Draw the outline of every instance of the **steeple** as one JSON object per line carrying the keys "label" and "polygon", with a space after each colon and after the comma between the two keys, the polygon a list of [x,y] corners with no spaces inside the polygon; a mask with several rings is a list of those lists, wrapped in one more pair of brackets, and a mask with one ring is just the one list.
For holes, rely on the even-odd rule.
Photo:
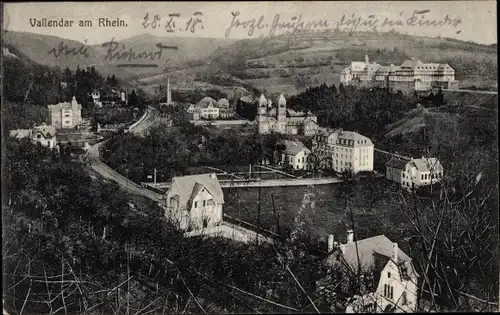
{"label": "steeple", "polygon": [[171,93],[169,80],[169,76],[167,76],[167,105],[170,105],[172,100],[171,99]]}
{"label": "steeple", "polygon": [[264,95],[265,94],[261,94],[260,98],[259,99],[259,107],[266,107],[268,103]]}
{"label": "steeple", "polygon": [[286,107],[286,100],[283,94],[280,94],[280,95],[278,99],[278,104],[279,108]]}

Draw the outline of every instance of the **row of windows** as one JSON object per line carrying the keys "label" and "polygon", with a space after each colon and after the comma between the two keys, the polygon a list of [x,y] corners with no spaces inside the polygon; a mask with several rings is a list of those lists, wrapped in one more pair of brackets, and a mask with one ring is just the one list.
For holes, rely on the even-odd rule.
{"label": "row of windows", "polygon": [[[205,207],[207,204],[207,202],[213,200],[211,199],[207,200],[203,200],[202,202],[202,206]],[[194,204],[194,208],[197,208],[198,206],[198,201],[195,201]]]}
{"label": "row of windows", "polygon": [[393,286],[387,285],[389,284],[384,284],[384,296],[390,299],[393,299]]}

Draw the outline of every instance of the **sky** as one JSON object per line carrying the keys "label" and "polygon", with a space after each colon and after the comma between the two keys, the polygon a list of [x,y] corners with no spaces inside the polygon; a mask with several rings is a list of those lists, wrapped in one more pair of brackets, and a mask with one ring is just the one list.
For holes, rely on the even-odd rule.
{"label": "sky", "polygon": [[[350,18],[362,23],[370,20],[372,24],[358,25],[356,30],[366,30],[376,25],[378,31],[388,31],[392,29],[412,35],[448,37],[485,44],[497,43],[496,1],[351,1],[269,1],[267,2],[100,2],[96,3],[68,2],[47,3],[43,2],[29,3],[4,3],[4,29],[50,35],[75,40],[89,44],[100,44],[114,38],[118,40],[145,33],[160,36],[185,37],[238,38],[251,38],[270,35],[277,14],[280,22],[289,22],[295,16],[305,23],[312,22],[327,21],[327,27],[332,29],[344,16],[344,23]],[[74,20],[72,27],[35,27],[30,24],[43,18],[59,20]],[[254,19],[256,25],[262,15],[261,28],[249,34],[250,24],[229,27],[233,24],[237,11],[240,24]],[[122,19],[126,25],[122,27],[99,27],[98,18],[106,18],[110,20]],[[203,13],[194,17],[202,20],[194,26],[193,32],[185,29],[188,22],[195,12]],[[419,20],[449,22],[440,26],[418,25]],[[92,27],[80,27],[77,22],[81,20],[92,20]],[[402,25],[383,25],[386,18],[394,23],[400,19]],[[151,27],[155,14],[159,18],[156,29]],[[171,13],[177,13],[181,15],[169,21]],[[167,28],[175,23],[174,32],[167,32]],[[341,27],[354,28],[352,23]],[[414,15],[415,10],[427,12]],[[144,26],[146,14],[149,25]],[[413,15],[416,19],[408,23]]]}

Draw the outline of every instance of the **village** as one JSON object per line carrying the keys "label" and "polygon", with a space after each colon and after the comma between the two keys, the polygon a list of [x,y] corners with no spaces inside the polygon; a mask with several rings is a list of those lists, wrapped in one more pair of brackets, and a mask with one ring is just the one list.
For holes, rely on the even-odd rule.
{"label": "village", "polygon": [[[158,123],[159,109],[179,107],[189,118],[188,124],[203,127],[238,131],[240,127],[252,129],[258,135],[281,135],[272,160],[262,156],[257,164],[223,169],[209,165],[199,168],[198,173],[176,176],[165,182],[157,182],[156,168],[146,181],[135,183],[115,172],[103,163],[94,164],[94,168],[128,187],[133,187],[156,202],[164,211],[166,218],[188,236],[221,237],[244,243],[275,243],[281,236],[259,222],[249,222],[233,212],[242,205],[232,204],[233,210],[225,210],[234,188],[258,189],[258,199],[250,202],[257,204],[259,216],[261,209],[261,188],[283,187],[319,187],[326,185],[340,185],[344,182],[353,180],[362,181],[365,176],[372,176],[381,180],[382,185],[395,184],[403,191],[409,192],[417,188],[438,185],[445,171],[439,160],[434,156],[407,157],[380,150],[390,156],[383,169],[374,169],[374,162],[377,149],[371,139],[355,131],[319,126],[317,116],[310,111],[302,112],[288,108],[286,97],[282,93],[274,100],[262,94],[251,101],[257,108],[256,118],[252,121],[239,117],[235,110],[236,105],[223,98],[216,100],[210,97],[203,98],[197,104],[181,105],[172,100],[170,81],[167,77],[166,101],[149,106],[140,118],[122,128],[120,132],[144,131]],[[354,296],[347,308],[346,312],[400,310],[406,312],[415,311],[417,306],[419,274],[413,265],[412,260],[395,241],[388,238],[385,234],[356,237],[353,228],[348,228],[345,235],[329,233],[323,236],[326,245],[322,252],[326,263],[333,267],[345,262],[351,269],[375,274],[376,280],[374,288],[361,295]],[[90,128],[91,122],[82,117],[82,107],[74,96],[71,101],[47,106],[50,121],[32,129],[10,130],[10,136],[18,139],[27,138],[37,145],[58,151],[72,141],[80,148],[80,157],[93,156],[95,162],[102,159],[101,145],[109,136],[101,132],[108,130],[117,135],[118,129],[113,126]],[[424,81],[426,87],[443,82],[454,83],[454,71],[447,65],[425,64],[411,59],[398,67],[391,66],[383,82],[417,82],[413,89],[420,90]],[[365,62],[354,62],[342,72],[342,81],[347,85],[379,79],[379,72],[386,68],[370,62],[367,56]],[[126,106],[128,96],[123,92],[117,92],[117,105],[104,102],[105,107]],[[97,89],[91,94],[94,107],[103,108]],[[173,128],[172,117],[167,114],[167,124],[160,124],[165,128]],[[407,73],[415,73],[411,79],[406,78]]]}

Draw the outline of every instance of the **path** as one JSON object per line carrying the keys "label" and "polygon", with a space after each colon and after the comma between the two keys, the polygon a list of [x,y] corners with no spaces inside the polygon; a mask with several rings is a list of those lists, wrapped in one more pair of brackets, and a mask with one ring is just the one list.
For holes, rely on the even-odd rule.
{"label": "path", "polygon": [[[97,172],[104,177],[115,181],[127,191],[133,194],[143,196],[158,202],[162,199],[162,195],[144,188],[128,179],[110,167],[101,160],[99,154],[99,148],[109,140],[104,141],[94,145],[88,150],[86,154],[92,168]],[[151,119],[147,119],[150,113],[147,109],[143,120],[133,127],[132,133],[137,131],[135,130],[144,131],[151,126]]]}
{"label": "path", "polygon": [[411,158],[409,157],[397,154],[383,150],[375,148],[374,149],[375,151],[386,154],[399,158],[409,160],[411,160]]}
{"label": "path", "polygon": [[[222,188],[250,187],[278,187],[297,186],[320,185],[325,185],[337,183],[342,182],[342,180],[337,178],[290,178],[286,179],[270,179],[256,180],[240,179],[222,180],[218,180]],[[167,189],[171,186],[171,182],[163,182],[154,184],[152,183],[146,183],[144,182],[140,184],[145,187],[150,187],[154,189]]]}
{"label": "path", "polygon": [[446,92],[446,91],[453,92],[461,92],[468,93],[485,94],[491,94],[496,95],[499,93],[496,91],[492,91],[474,90],[456,89],[444,89],[441,91]]}

